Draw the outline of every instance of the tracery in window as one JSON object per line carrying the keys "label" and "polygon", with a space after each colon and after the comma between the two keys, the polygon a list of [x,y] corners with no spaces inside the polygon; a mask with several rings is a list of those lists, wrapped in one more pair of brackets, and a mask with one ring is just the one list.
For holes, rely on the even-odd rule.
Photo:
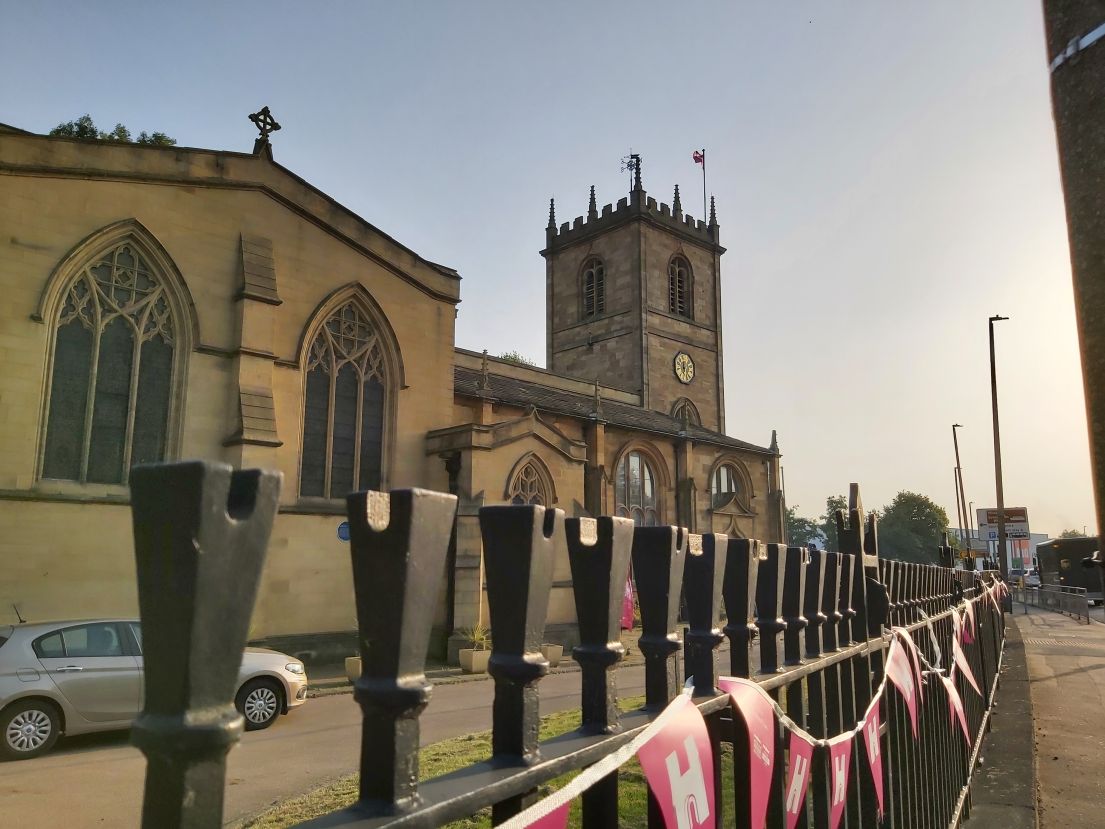
{"label": "tracery in window", "polygon": [[686,398],[681,398],[672,406],[672,417],[681,422],[689,423],[690,425],[701,426],[701,417],[696,407],[693,402]]}
{"label": "tracery in window", "polygon": [[749,512],[751,508],[752,488],[750,479],[744,466],[737,459],[726,459],[717,464],[711,476],[711,505],[714,510],[732,506],[739,512]]}
{"label": "tracery in window", "polygon": [[642,526],[656,526],[659,522],[658,497],[656,489],[656,478],[645,456],[640,451],[632,451],[625,454],[619,463],[616,472],[615,486],[616,516],[632,518],[635,524]]}
{"label": "tracery in window", "polygon": [[355,490],[380,489],[382,480],[385,410],[388,382],[383,346],[378,332],[368,316],[356,301],[350,300],[338,308],[321,327],[310,346],[307,357],[300,495],[305,496],[339,498]]}
{"label": "tracery in window", "polygon": [[530,459],[523,464],[512,477],[507,493],[508,499],[511,504],[549,506],[551,502],[549,489],[544,472],[538,465],[537,461]]}
{"label": "tracery in window", "polygon": [[171,395],[174,386],[175,322],[165,282],[132,241],[123,241],[99,255],[82,268],[66,292],[56,324],[42,474],[44,478],[113,484],[125,484],[130,466],[160,460],[166,457]]}
{"label": "tracery in window", "polygon": [[605,310],[605,274],[603,262],[596,257],[591,257],[584,263],[582,275],[583,311],[584,318],[603,314]]}
{"label": "tracery in window", "polygon": [[693,318],[691,299],[691,272],[690,265],[683,256],[674,256],[669,263],[669,312],[681,316]]}

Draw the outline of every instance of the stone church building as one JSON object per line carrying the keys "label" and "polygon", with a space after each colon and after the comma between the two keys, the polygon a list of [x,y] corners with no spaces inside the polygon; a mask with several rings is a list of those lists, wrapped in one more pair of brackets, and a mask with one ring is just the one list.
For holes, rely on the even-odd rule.
{"label": "stone church building", "polygon": [[[508,502],[557,506],[570,515],[609,514],[769,540],[781,540],[784,509],[778,446],[759,446],[725,435],[719,224],[683,215],[678,194],[670,207],[646,195],[639,172],[627,196],[598,210],[593,189],[587,213],[557,227],[552,204],[545,239],[547,370],[456,348],[453,336],[462,280],[455,270],[423,258],[275,162],[267,139],[247,153],[51,138],[0,125],[0,559],[0,622],[15,621],[14,603],[28,619],[132,615],[137,609],[127,478],[133,464],[194,457],[283,471],[284,484],[250,636],[297,652],[345,642],[355,623],[347,545],[337,536],[346,492],[415,486],[455,492],[460,498],[457,533],[435,622],[438,646],[486,618],[477,513],[481,505]],[[572,642],[574,611],[566,553],[558,560],[547,639]]]}

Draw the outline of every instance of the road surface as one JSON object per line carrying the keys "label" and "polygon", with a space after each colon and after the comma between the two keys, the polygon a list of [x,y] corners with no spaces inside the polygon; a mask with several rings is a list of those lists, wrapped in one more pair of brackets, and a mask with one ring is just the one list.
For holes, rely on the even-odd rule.
{"label": "road surface", "polygon": [[[145,761],[139,751],[129,745],[126,732],[62,740],[51,754],[32,760],[0,763],[0,800],[4,827],[63,827],[71,829],[90,827],[127,827],[139,826]],[[360,711],[348,693],[312,699],[265,731],[246,733],[239,745],[229,754],[224,819],[229,823],[251,816],[278,801],[305,792],[355,770],[359,753]],[[423,745],[463,734],[490,729],[492,684],[487,680],[461,682],[435,687],[431,701],[420,720]],[[579,705],[580,675],[577,671],[550,675],[540,682],[542,714],[566,710]],[[619,671],[619,693],[624,696],[643,694],[643,667],[629,665]]]}

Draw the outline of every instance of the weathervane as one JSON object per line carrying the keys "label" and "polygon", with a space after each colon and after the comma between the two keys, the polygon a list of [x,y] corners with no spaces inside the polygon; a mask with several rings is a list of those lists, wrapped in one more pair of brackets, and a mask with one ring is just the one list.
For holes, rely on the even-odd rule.
{"label": "weathervane", "polygon": [[623,172],[629,171],[631,175],[630,181],[631,189],[641,189],[641,155],[631,151],[629,155],[622,157],[620,171]]}
{"label": "weathervane", "polygon": [[271,133],[281,129],[281,126],[271,114],[268,106],[264,106],[258,112],[250,114],[249,118],[259,130],[260,136],[255,142],[254,153],[257,153],[261,148],[269,143],[268,137]]}

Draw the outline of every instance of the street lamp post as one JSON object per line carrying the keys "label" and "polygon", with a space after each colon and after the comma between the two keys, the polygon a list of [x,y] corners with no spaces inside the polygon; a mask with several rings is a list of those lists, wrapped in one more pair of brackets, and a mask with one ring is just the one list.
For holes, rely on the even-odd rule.
{"label": "street lamp post", "polygon": [[[969,517],[967,513],[967,509],[960,457],[956,430],[964,427],[957,423],[952,425],[956,462],[956,471],[958,486],[958,492],[960,501],[957,507],[963,517],[963,523],[969,528]],[[972,570],[976,569],[975,559],[971,554],[969,533],[968,531],[967,554],[965,561],[967,569]],[[965,528],[961,525],[961,531]]]}
{"label": "street lamp post", "polygon": [[997,544],[999,561],[998,563],[1002,578],[1008,583],[1009,577],[1006,555],[1006,540],[1003,485],[1001,459],[1000,436],[996,379],[996,367],[994,337],[994,322],[1008,320],[1008,317],[997,315],[989,317],[989,338],[992,404],[995,468],[998,532]]}

